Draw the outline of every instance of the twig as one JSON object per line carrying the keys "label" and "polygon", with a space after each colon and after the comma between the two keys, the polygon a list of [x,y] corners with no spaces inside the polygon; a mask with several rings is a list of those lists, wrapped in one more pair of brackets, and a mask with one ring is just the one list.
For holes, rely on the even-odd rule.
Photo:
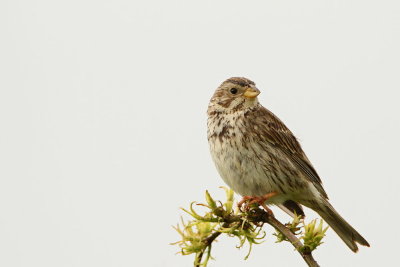
{"label": "twig", "polygon": [[284,235],[296,249],[302,257],[307,264],[311,267],[319,267],[319,265],[313,257],[311,252],[304,251],[300,251],[303,246],[302,242],[284,225],[273,216],[274,215],[270,216],[266,213],[265,212],[266,216],[264,216],[264,222],[269,224],[272,226]]}
{"label": "twig", "polygon": [[[266,212],[258,208],[251,210],[251,212],[246,219],[241,217],[242,216],[232,215],[222,216],[221,219],[224,223],[222,227],[229,227],[233,223],[240,221],[248,220],[254,223],[268,223],[276,229],[287,238],[290,242],[296,249],[302,257],[307,264],[311,267],[320,267],[316,261],[313,257],[311,252],[303,249],[303,243],[296,237],[294,233],[272,215],[270,215]],[[215,232],[207,237],[204,241],[206,245],[206,249],[196,255],[195,267],[200,267],[202,259],[204,252],[221,233],[222,232]]]}
{"label": "twig", "polygon": [[[215,232],[212,234],[203,241],[208,246],[206,247],[211,246],[212,242],[222,233],[220,232]],[[198,254],[197,255],[195,260],[195,264],[194,267],[200,267],[201,265],[202,258],[205,250],[204,250]],[[229,227],[230,223],[225,222],[222,226],[223,227]]]}

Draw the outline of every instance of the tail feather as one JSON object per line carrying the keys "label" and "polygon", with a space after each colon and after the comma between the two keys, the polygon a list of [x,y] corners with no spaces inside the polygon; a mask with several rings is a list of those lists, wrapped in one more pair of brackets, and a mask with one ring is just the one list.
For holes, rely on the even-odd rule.
{"label": "tail feather", "polygon": [[370,246],[368,242],[349,224],[344,220],[332,206],[329,202],[325,200],[322,204],[318,205],[318,207],[311,207],[316,211],[319,213],[319,214],[329,225],[338,235],[353,252],[357,252],[358,248],[357,243],[361,245],[369,247]]}

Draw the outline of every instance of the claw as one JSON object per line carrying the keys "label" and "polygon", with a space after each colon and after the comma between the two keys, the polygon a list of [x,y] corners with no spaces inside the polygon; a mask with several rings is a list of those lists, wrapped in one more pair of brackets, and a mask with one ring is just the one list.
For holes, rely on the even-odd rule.
{"label": "claw", "polygon": [[257,204],[263,207],[266,212],[270,215],[273,215],[273,213],[271,209],[269,209],[265,203],[268,199],[277,195],[277,192],[272,192],[262,196],[243,196],[243,198],[239,201],[237,205],[240,210],[243,211],[242,208],[243,204],[244,206],[244,211],[248,211],[249,210],[251,205],[253,204]]}

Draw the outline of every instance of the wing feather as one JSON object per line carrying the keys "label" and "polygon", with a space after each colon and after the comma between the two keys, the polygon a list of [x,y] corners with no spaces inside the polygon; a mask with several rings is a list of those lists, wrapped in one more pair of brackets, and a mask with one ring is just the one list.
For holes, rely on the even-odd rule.
{"label": "wing feather", "polygon": [[278,117],[264,107],[260,106],[260,108],[255,111],[254,115],[258,121],[257,125],[261,125],[265,128],[262,130],[263,134],[260,138],[265,138],[266,141],[284,153],[293,164],[298,167],[306,178],[313,183],[317,190],[328,200],[328,196],[322,186],[322,182],[319,176],[305,154],[296,138]]}

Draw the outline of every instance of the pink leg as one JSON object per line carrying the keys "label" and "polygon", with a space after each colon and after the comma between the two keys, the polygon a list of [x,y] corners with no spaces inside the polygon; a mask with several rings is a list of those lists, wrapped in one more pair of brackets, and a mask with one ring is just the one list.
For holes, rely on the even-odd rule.
{"label": "pink leg", "polygon": [[238,202],[238,206],[241,211],[241,209],[244,203],[246,203],[245,208],[245,210],[248,210],[250,205],[255,204],[262,206],[269,215],[273,215],[272,211],[269,209],[265,203],[266,201],[272,197],[276,196],[279,193],[275,192],[271,192],[262,196],[244,196],[241,201]]}

